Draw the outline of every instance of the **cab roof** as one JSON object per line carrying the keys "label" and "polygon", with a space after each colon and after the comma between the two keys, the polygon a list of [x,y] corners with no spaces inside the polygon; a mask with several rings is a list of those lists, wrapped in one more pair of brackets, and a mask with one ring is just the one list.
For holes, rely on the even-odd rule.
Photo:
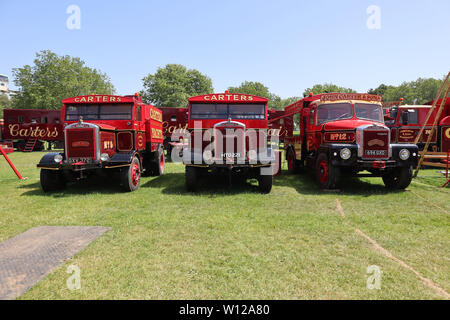
{"label": "cab roof", "polygon": [[236,93],[230,93],[227,91],[224,93],[218,93],[195,96],[189,98],[189,102],[210,103],[212,102],[217,103],[266,103],[269,101],[266,98],[253,95]]}

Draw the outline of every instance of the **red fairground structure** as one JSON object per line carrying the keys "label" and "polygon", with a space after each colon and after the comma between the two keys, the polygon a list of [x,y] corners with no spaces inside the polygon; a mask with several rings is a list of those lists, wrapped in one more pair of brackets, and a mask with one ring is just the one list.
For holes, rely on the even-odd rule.
{"label": "red fairground structure", "polygon": [[43,142],[46,141],[53,143],[59,142],[63,140],[62,130],[61,111],[59,110],[22,109],[4,109],[4,118],[3,139],[10,142],[13,142],[15,147],[20,151],[30,152],[36,150],[42,150],[44,147]]}
{"label": "red fairground structure", "polygon": [[189,145],[183,152],[183,162],[186,167],[186,185],[188,190],[192,191],[197,188],[198,177],[205,174],[221,175],[227,177],[230,184],[233,177],[243,180],[254,178],[258,180],[260,191],[264,193],[271,192],[273,178],[271,165],[273,160],[270,148],[267,148],[268,142],[267,130],[268,122],[267,99],[247,94],[233,94],[226,92],[221,94],[209,94],[189,98],[188,115],[188,129],[191,133]]}
{"label": "red fairground structure", "polygon": [[161,109],[163,116],[163,125],[164,145],[164,149],[167,150],[167,154],[170,159],[173,147],[177,147],[181,150],[184,145],[182,141],[172,141],[171,137],[175,130],[183,131],[187,130],[187,126],[188,108],[178,108],[164,107],[159,109]]}
{"label": "red fairground structure", "polygon": [[[414,143],[419,133],[422,126],[424,126],[427,116],[431,109],[434,100],[425,105],[402,105],[389,108],[389,118],[385,118],[386,125],[391,129],[391,141],[395,143]],[[437,122],[437,127],[433,134],[428,150],[436,152],[447,152],[450,148],[450,98],[449,98]],[[419,150],[423,150],[424,146],[427,141],[433,125],[436,119],[437,108],[434,109],[425,126],[422,134],[418,142]],[[442,98],[437,103],[438,106],[442,103]]]}
{"label": "red fairground structure", "polygon": [[[309,97],[300,100],[286,107],[284,115],[270,121],[277,122],[284,121],[284,126],[288,133],[284,140],[284,147],[290,173],[301,171],[305,167],[309,167],[315,172],[317,181],[321,188],[330,189],[338,187],[342,176],[352,176],[363,177],[367,176],[382,177],[387,188],[404,189],[410,184],[412,177],[412,168],[417,165],[418,155],[418,149],[416,145],[410,144],[391,144],[389,128],[385,126],[383,118],[382,101],[381,96],[366,94],[338,93],[331,93],[315,95],[311,93]],[[359,174],[363,171],[368,171],[368,174]]]}
{"label": "red fairground structure", "polygon": [[109,175],[116,172],[120,178],[120,182],[126,191],[134,191],[139,187],[141,174],[146,175],[163,175],[165,162],[162,145],[163,141],[162,126],[162,114],[160,110],[150,105],[144,104],[140,96],[136,94],[131,96],[93,95],[74,97],[63,100],[62,116],[64,128],[64,153],[50,153],[45,155],[37,166],[41,169],[41,185],[45,192],[63,189],[67,181],[82,179],[94,174],[101,175]]}

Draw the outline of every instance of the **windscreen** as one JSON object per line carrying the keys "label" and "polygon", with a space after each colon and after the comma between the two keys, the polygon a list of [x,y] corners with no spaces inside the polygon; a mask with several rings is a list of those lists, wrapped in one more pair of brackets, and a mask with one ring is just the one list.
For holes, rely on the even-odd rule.
{"label": "windscreen", "polygon": [[65,120],[70,121],[78,121],[81,116],[83,120],[132,120],[132,104],[75,104],[71,105],[66,105],[66,113]]}
{"label": "windscreen", "polygon": [[383,110],[382,109],[381,105],[376,104],[364,103],[355,103],[355,113],[357,118],[364,119],[372,120],[380,122],[384,122]]}
{"label": "windscreen", "polygon": [[227,118],[236,119],[263,120],[265,119],[265,104],[214,104],[194,103],[190,104],[190,118],[195,120],[196,119],[229,119]]}
{"label": "windscreen", "polygon": [[318,123],[319,124],[335,120],[346,119],[351,119],[353,116],[353,111],[351,103],[328,103],[326,104],[319,105],[317,113]]}

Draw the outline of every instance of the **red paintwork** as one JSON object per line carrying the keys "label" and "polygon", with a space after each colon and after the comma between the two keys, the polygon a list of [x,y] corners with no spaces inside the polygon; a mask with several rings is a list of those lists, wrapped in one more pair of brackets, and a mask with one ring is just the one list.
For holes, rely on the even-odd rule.
{"label": "red paintwork", "polygon": [[188,108],[177,108],[163,107],[159,109],[161,109],[163,116],[163,133],[165,137],[169,137],[176,129],[187,130],[187,118]]}
{"label": "red paintwork", "polygon": [[[268,127],[267,117],[268,117],[267,105],[268,99],[252,95],[242,94],[233,94],[226,92],[225,93],[211,94],[197,96],[189,98],[189,106],[193,103],[215,103],[219,104],[223,103],[232,104],[245,104],[260,103],[265,104],[266,108],[266,114],[264,120],[236,119],[231,119],[244,123],[247,129],[267,129]],[[189,107],[188,122],[188,128],[193,130],[194,126],[194,121],[201,124],[201,128],[204,129],[213,128],[215,124],[229,119],[213,119],[191,120],[190,113],[190,109]]]}
{"label": "red paintwork", "polygon": [[[63,139],[62,131],[61,111],[59,110],[24,109],[4,109],[4,120],[3,139],[16,140],[22,140],[35,139],[46,141],[62,141]],[[47,118],[47,123],[42,123],[43,118]],[[24,120],[19,122],[19,118],[22,118]]]}
{"label": "red paintwork", "polygon": [[[434,101],[430,101],[425,105],[420,106],[410,105],[405,105],[389,110],[389,114],[393,114],[394,110],[398,110],[393,121],[387,124],[391,131],[391,141],[398,143],[413,143],[420,131],[420,130],[424,123]],[[450,97],[446,102],[446,103],[437,123],[439,129],[435,131],[431,140],[431,148],[436,151],[445,150],[447,144],[444,138],[445,128],[445,119],[450,116]],[[419,143],[426,143],[433,124],[436,119],[437,111],[443,99],[439,99],[436,105],[437,106],[433,112],[426,125],[423,134]],[[415,109],[418,115],[418,123],[412,123],[402,124],[402,113],[409,109]]]}

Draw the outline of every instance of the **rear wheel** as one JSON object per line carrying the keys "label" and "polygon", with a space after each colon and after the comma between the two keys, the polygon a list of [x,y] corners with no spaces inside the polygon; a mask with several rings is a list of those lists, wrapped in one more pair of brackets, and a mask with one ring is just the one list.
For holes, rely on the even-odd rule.
{"label": "rear wheel", "polygon": [[40,176],[40,180],[41,186],[44,192],[48,192],[57,191],[63,190],[65,188],[66,182],[63,175],[61,171],[42,169],[41,168]]}
{"label": "rear wheel", "polygon": [[302,172],[301,171],[301,168],[300,161],[296,160],[295,153],[293,149],[292,148],[288,150],[287,161],[288,165],[288,169],[289,173],[293,174]]}
{"label": "rear wheel", "polygon": [[259,189],[261,193],[267,194],[271,191],[273,183],[273,175],[263,175],[260,174],[259,178],[258,176],[258,189]]}
{"label": "rear wheel", "polygon": [[190,166],[186,166],[185,170],[186,186],[187,190],[191,192],[196,190],[197,188],[197,183],[199,176],[199,171],[197,167]]}
{"label": "rear wheel", "polygon": [[121,174],[121,181],[122,185],[127,192],[135,191],[139,188],[141,175],[141,167],[139,159],[136,157],[134,157],[129,167],[126,167],[122,169]]}
{"label": "rear wheel", "polygon": [[413,168],[411,167],[398,167],[389,172],[382,176],[383,181],[386,187],[386,188],[393,189],[397,189],[399,190],[404,189],[409,186],[412,180],[413,174]]}
{"label": "rear wheel", "polygon": [[332,189],[337,188],[340,180],[340,168],[332,165],[329,163],[327,155],[321,152],[317,158],[315,167],[316,171],[316,179],[319,186],[323,189]]}

